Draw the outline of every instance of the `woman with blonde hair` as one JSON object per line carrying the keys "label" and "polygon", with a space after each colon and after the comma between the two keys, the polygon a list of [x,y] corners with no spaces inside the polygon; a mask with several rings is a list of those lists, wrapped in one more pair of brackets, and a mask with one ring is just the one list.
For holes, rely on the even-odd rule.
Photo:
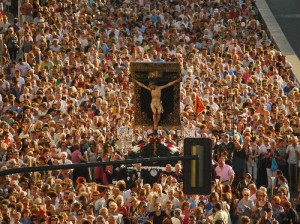
{"label": "woman with blonde hair", "polygon": [[68,217],[67,213],[65,212],[60,212],[58,215],[59,222],[61,223],[65,223],[67,221]]}
{"label": "woman with blonde hair", "polygon": [[199,206],[197,206],[194,210],[193,214],[196,218],[197,223],[198,222],[201,222],[205,217],[203,208]]}
{"label": "woman with blonde hair", "polygon": [[183,201],[182,205],[181,203],[181,208],[183,219],[183,224],[187,224],[189,222],[189,218],[192,213],[192,212],[190,208],[190,203],[187,201]]}
{"label": "woman with blonde hair", "polygon": [[136,198],[135,196],[131,196],[131,197],[129,200],[128,198],[130,205],[128,209],[128,217],[130,221],[134,221],[135,219],[134,214],[137,212],[138,208],[139,202]]}
{"label": "woman with blonde hair", "polygon": [[101,215],[107,222],[108,218],[108,209],[106,207],[102,207],[99,211],[99,215]]}
{"label": "woman with blonde hair", "polygon": [[145,201],[147,198],[147,194],[146,196],[147,190],[145,188],[141,188],[139,192],[138,199],[140,201]]}
{"label": "woman with blonde hair", "polygon": [[154,211],[154,207],[155,203],[159,202],[158,201],[158,194],[153,192],[151,192],[149,196],[148,211],[148,212],[152,212]]}
{"label": "woman with blonde hair", "polygon": [[56,209],[55,205],[53,205],[51,204],[47,210],[49,212],[51,216],[55,216],[56,214]]}
{"label": "woman with blonde hair", "polygon": [[115,200],[116,203],[118,207],[118,212],[123,215],[123,219],[126,220],[124,219],[128,220],[128,212],[124,202],[123,197],[124,196],[120,195],[116,197]]}
{"label": "woman with blonde hair", "polygon": [[179,200],[180,204],[182,204],[184,200],[184,195],[182,190],[179,190],[174,192],[174,196]]}
{"label": "woman with blonde hair", "polygon": [[244,188],[242,192],[242,194],[243,198],[239,201],[237,208],[237,214],[239,219],[239,223],[243,216],[246,216],[250,218],[252,215],[252,209],[254,204],[252,200],[250,198],[250,190],[246,188]]}
{"label": "woman with blonde hair", "polygon": [[257,189],[256,195],[257,201],[254,205],[252,209],[252,213],[254,214],[254,224],[259,219],[260,215],[260,211],[267,211],[272,208],[271,204],[268,202],[267,193],[264,191],[259,189],[258,191]]}
{"label": "woman with blonde hair", "polygon": [[281,198],[278,196],[274,196],[271,202],[272,206],[272,210],[273,212],[272,216],[281,223],[282,219],[281,215],[284,211],[283,207],[281,205]]}
{"label": "woman with blonde hair", "polygon": [[43,122],[40,120],[36,121],[36,122],[34,126],[34,131],[41,131],[43,126]]}

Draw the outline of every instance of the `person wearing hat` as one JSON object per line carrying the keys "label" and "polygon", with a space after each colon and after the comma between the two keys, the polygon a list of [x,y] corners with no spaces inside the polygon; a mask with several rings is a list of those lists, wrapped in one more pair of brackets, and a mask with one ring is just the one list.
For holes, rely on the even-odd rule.
{"label": "person wearing hat", "polygon": [[183,78],[183,83],[185,83],[188,78],[190,78],[192,85],[194,83],[195,79],[195,74],[194,76],[193,71],[191,67],[189,68],[187,68],[186,73],[186,74]]}
{"label": "person wearing hat", "polygon": [[238,183],[237,188],[237,189],[240,194],[241,197],[241,194],[244,188],[247,188],[250,184],[254,184],[253,180],[252,182],[252,177],[250,173],[246,173],[244,177],[244,180],[242,180]]}

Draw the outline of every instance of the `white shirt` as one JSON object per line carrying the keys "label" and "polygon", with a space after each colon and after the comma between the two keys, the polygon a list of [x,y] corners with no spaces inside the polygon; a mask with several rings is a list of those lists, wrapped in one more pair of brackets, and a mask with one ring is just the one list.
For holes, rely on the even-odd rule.
{"label": "white shirt", "polygon": [[95,207],[95,211],[99,211],[102,207],[106,207],[106,202],[104,198],[101,198],[97,200],[94,205]]}
{"label": "white shirt", "polygon": [[298,151],[300,150],[300,146],[297,145],[295,148],[293,145],[289,145],[287,148],[288,160],[287,159],[289,165],[290,164],[297,164],[298,162]]}
{"label": "white shirt", "polygon": [[219,107],[214,101],[210,106],[210,107],[214,109],[214,111],[218,111]]}
{"label": "white shirt", "polygon": [[68,159],[66,159],[64,163],[62,160],[60,160],[58,161],[59,165],[67,165],[72,164],[72,161]]}
{"label": "white shirt", "polygon": [[268,148],[263,144],[259,146],[258,147],[258,153],[259,155],[264,154],[268,153],[267,152],[267,149],[270,148],[270,145]]}
{"label": "white shirt", "polygon": [[18,64],[14,67],[19,70],[20,70],[20,75],[23,77],[26,75],[28,70],[32,68],[31,67],[27,62],[23,62],[22,64]]}
{"label": "white shirt", "polygon": [[123,193],[123,197],[125,204],[126,202],[130,197],[131,195],[131,189],[124,191]]}
{"label": "white shirt", "polygon": [[256,202],[256,193],[254,193],[254,194],[250,196],[250,200],[253,200],[251,201]]}
{"label": "white shirt", "polygon": [[18,83],[21,88],[25,83],[25,81],[23,77],[20,77],[16,80],[18,80]]}
{"label": "white shirt", "polygon": [[[180,206],[180,201],[176,198],[175,197],[170,201],[172,201],[173,207],[173,209],[180,208],[181,204]],[[166,202],[167,201],[170,200],[167,196]]]}
{"label": "white shirt", "polygon": [[176,218],[177,217],[173,217],[171,218],[172,224],[181,224],[181,223],[180,219]]}
{"label": "white shirt", "polygon": [[158,200],[161,204],[169,197],[165,194],[163,192],[161,196],[158,196]]}

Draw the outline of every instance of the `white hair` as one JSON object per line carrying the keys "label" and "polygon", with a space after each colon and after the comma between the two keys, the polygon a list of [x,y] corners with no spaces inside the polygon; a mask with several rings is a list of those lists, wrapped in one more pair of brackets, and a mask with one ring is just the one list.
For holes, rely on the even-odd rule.
{"label": "white hair", "polygon": [[67,156],[67,152],[61,152],[60,155],[61,158],[63,154],[64,155],[65,155],[66,158]]}

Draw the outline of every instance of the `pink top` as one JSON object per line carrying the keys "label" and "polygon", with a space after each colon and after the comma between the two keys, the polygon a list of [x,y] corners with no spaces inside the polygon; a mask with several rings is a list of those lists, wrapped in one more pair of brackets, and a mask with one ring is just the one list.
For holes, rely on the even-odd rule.
{"label": "pink top", "polygon": [[81,154],[80,150],[76,150],[72,153],[71,158],[71,160],[73,164],[80,163],[81,161],[82,160],[78,157],[82,156],[82,152]]}
{"label": "pink top", "polygon": [[220,181],[222,182],[231,180],[230,179],[230,177],[234,176],[235,173],[234,172],[231,166],[230,166],[226,164],[224,164],[224,166],[222,168],[218,166],[215,169],[216,175],[219,176],[220,176]]}

